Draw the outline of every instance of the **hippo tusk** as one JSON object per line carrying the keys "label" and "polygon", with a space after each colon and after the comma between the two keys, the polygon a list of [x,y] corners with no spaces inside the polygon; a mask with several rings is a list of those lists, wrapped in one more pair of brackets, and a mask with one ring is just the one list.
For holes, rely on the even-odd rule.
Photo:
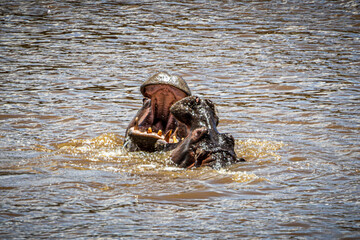
{"label": "hippo tusk", "polygon": [[170,141],[170,137],[172,133],[172,129],[170,129],[165,135],[164,139],[167,143],[168,142]]}
{"label": "hippo tusk", "polygon": [[135,121],[134,130],[138,130],[139,128],[139,123],[138,122],[139,118],[137,117],[136,116]]}

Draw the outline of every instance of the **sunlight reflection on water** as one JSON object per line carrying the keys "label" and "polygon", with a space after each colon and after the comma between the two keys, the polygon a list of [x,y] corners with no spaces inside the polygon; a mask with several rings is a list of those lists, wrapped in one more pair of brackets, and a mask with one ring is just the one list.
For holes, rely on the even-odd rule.
{"label": "sunlight reflection on water", "polygon": [[[0,237],[5,238],[216,238],[359,238],[358,188],[360,160],[359,131],[359,3],[355,1],[161,1],[27,1],[15,0],[0,3],[1,31],[0,80],[0,224]],[[142,104],[139,87],[145,79],[162,70],[181,75],[188,83],[193,93],[203,98],[210,98],[217,106],[220,118],[219,131],[231,133],[236,138],[236,153],[249,161],[218,170],[203,168],[184,170],[171,164],[168,153],[128,153],[121,147],[126,126]]]}

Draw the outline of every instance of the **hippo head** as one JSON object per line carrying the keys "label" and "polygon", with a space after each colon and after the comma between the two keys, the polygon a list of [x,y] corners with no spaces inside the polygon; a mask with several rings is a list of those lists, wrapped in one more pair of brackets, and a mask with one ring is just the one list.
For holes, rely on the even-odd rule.
{"label": "hippo head", "polygon": [[187,96],[191,95],[190,89],[185,81],[181,77],[169,74],[165,72],[160,72],[151,77],[141,85],[140,90],[144,98],[142,107],[138,112],[127,128],[126,133],[124,146],[130,151],[135,151],[139,150],[152,152],[155,151],[155,142],[160,139],[168,143],[178,142],[182,138],[186,137],[188,133],[185,124],[179,123],[171,113],[170,108],[174,103]]}
{"label": "hippo head", "polygon": [[188,168],[202,166],[209,166],[215,168],[223,167],[239,161],[246,161],[243,159],[238,159],[234,150],[234,139],[232,135],[218,132],[217,127],[219,119],[216,113],[215,105],[208,99],[203,100],[198,97],[193,96],[189,96],[173,104],[170,110],[174,117],[182,123],[186,125],[189,133],[187,137],[177,144],[175,148],[171,154],[171,158],[173,162],[182,167]]}

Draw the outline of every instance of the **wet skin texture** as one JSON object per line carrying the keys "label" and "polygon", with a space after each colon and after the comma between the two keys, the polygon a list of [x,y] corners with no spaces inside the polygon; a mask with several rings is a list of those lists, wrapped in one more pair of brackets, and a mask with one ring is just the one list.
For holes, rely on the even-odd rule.
{"label": "wet skin texture", "polygon": [[155,151],[155,144],[159,139],[169,143],[177,142],[188,135],[188,130],[184,124],[177,121],[174,116],[170,113],[170,108],[174,103],[192,94],[186,82],[180,77],[175,75],[171,75],[165,72],[160,72],[151,77],[141,85],[140,90],[144,97],[142,107],[127,127],[124,146],[128,151],[147,151],[151,152]]}
{"label": "wet skin texture", "polygon": [[209,166],[217,169],[237,162],[246,161],[242,158],[237,158],[234,148],[234,139],[232,135],[225,133],[219,133],[216,127],[217,127],[219,120],[214,105],[210,100],[206,99],[203,100],[198,97],[192,96],[183,99],[174,104],[170,109],[171,113],[176,117],[176,119],[185,124],[188,129],[189,134],[184,140],[176,144],[165,144],[162,140],[158,140],[157,147],[165,150],[170,149],[174,149],[171,155],[172,161],[181,167],[188,168],[203,166]]}

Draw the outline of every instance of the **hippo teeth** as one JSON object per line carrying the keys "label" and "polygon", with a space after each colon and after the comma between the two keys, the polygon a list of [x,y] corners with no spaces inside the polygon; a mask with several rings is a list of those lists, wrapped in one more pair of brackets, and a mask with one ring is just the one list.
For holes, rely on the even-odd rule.
{"label": "hippo teeth", "polygon": [[134,130],[139,130],[139,126],[138,122],[139,118],[137,117],[136,116],[135,121]]}
{"label": "hippo teeth", "polygon": [[177,135],[179,128],[177,127],[172,135],[172,143],[177,143],[180,141],[177,139]]}
{"label": "hippo teeth", "polygon": [[172,132],[172,129],[170,129],[165,135],[164,139],[167,143],[168,142],[170,141],[170,137]]}
{"label": "hippo teeth", "polygon": [[176,136],[178,132],[179,128],[180,127],[177,127],[174,132],[173,135],[174,136]]}
{"label": "hippo teeth", "polygon": [[166,132],[166,134],[164,134],[162,130],[158,130],[154,129],[151,127],[145,128],[138,125],[138,120],[136,117],[134,127],[130,128],[129,133],[131,136],[135,136],[135,138],[143,137],[143,139],[147,138],[152,139],[161,139],[167,142],[168,143],[177,143],[183,140],[185,138],[181,138],[177,136],[178,128],[174,131],[171,129]]}

